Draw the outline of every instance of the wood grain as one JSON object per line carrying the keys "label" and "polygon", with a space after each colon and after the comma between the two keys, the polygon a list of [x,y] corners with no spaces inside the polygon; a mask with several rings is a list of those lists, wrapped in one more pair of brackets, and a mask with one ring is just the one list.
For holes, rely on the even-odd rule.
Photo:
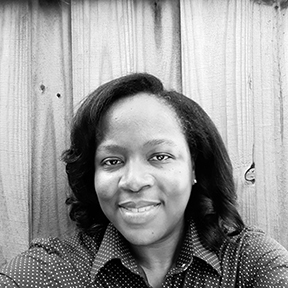
{"label": "wood grain", "polygon": [[129,0],[121,1],[84,1],[72,0],[71,5],[72,22],[73,80],[74,103],[78,102],[85,96],[101,84],[113,78],[133,72],[150,72],[161,78],[167,87],[181,90],[180,47],[179,6],[178,1],[133,1]]}
{"label": "wood grain", "polygon": [[23,1],[18,3],[2,1],[0,3],[0,60],[0,266],[17,254],[28,248],[29,234],[29,196],[31,181],[31,152],[29,135],[30,131],[29,118],[31,100],[29,97],[30,91],[28,83],[30,82],[29,71],[30,65],[30,24],[29,13],[27,1]]}
{"label": "wood grain", "polygon": [[69,219],[65,202],[68,189],[64,165],[60,159],[62,152],[69,146],[69,128],[72,115],[73,100],[72,95],[71,58],[70,27],[70,6],[64,2],[48,4],[43,2],[33,1],[31,9],[32,29],[31,40],[33,44],[32,49],[32,102],[31,120],[32,129],[31,133],[32,145],[32,221],[31,225],[32,237],[61,236],[70,233],[72,225]]}
{"label": "wood grain", "polygon": [[288,83],[288,37],[287,33],[288,29],[288,24],[287,1],[281,1],[283,9],[277,9],[276,12],[277,25],[276,36],[276,55],[273,56],[278,60],[274,62],[276,70],[275,76],[277,80],[274,83],[275,107],[275,119],[276,125],[274,133],[274,140],[276,148],[276,170],[277,192],[280,205],[278,213],[279,217],[280,231],[281,242],[285,243],[288,248],[288,222],[285,220],[288,219],[288,156]]}
{"label": "wood grain", "polygon": [[[219,129],[228,148],[234,166],[241,213],[246,223],[260,226],[270,235],[275,238],[287,248],[287,225],[283,219],[287,219],[287,211],[283,208],[287,206],[287,156],[287,142],[284,126],[287,122],[288,114],[283,112],[288,109],[284,96],[286,91],[283,86],[287,82],[286,75],[285,56],[284,41],[285,15],[270,6],[262,5],[252,1],[183,1],[181,3],[181,28],[183,91],[200,103],[212,118]],[[254,184],[244,179],[245,172],[255,162],[256,180]]]}

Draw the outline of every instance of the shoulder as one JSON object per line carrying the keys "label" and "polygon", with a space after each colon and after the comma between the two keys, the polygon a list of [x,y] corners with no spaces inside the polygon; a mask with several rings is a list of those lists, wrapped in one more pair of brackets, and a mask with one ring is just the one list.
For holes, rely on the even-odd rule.
{"label": "shoulder", "polygon": [[255,259],[257,262],[261,259],[268,261],[275,260],[281,261],[284,263],[288,263],[288,253],[286,249],[282,245],[272,238],[265,234],[261,229],[254,227],[246,227],[240,234],[231,238],[231,241],[235,243],[239,248],[241,254],[244,259],[254,262]]}
{"label": "shoulder", "polygon": [[62,259],[70,259],[77,256],[85,259],[88,255],[94,256],[96,250],[98,250],[101,243],[103,231],[106,229],[100,228],[95,230],[93,237],[88,235],[83,232],[77,232],[72,236],[64,238],[53,237],[45,238],[40,238],[34,239],[31,243],[28,251],[33,251],[37,252],[41,255],[44,255],[52,257],[58,257]]}
{"label": "shoulder", "polygon": [[226,247],[230,258],[238,263],[237,269],[239,273],[245,281],[249,281],[249,285],[264,287],[270,286],[278,287],[274,285],[288,285],[288,252],[284,247],[275,240],[268,236],[261,230],[254,227],[246,227],[240,234],[231,238],[231,242]]}
{"label": "shoulder", "polygon": [[[19,285],[19,287],[49,287],[53,286],[62,287],[69,287],[73,286],[82,287],[88,281],[84,279],[89,279],[89,275],[93,259],[101,241],[99,235],[101,234],[99,230],[95,237],[91,237],[84,233],[78,231],[74,236],[63,239],[53,237],[36,239],[32,241],[29,249],[13,259],[5,266],[0,271],[1,276],[0,281],[0,285],[4,280],[8,283],[13,283]],[[14,287],[12,284],[6,287]]]}

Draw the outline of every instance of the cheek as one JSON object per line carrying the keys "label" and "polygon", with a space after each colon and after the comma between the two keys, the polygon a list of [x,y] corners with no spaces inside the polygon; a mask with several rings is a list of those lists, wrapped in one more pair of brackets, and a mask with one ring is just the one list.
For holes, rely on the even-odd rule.
{"label": "cheek", "polygon": [[193,170],[191,167],[191,165],[184,163],[186,164],[179,165],[177,168],[170,171],[169,175],[167,175],[167,179],[168,178],[170,182],[175,183],[179,188],[182,187],[179,190],[190,188],[191,191],[193,180]]}
{"label": "cheek", "polygon": [[114,188],[113,190],[114,184],[113,186],[113,181],[111,181],[110,177],[107,177],[107,175],[103,175],[103,173],[95,173],[94,180],[94,186],[96,193],[97,196],[100,203],[103,202],[110,201],[114,194]]}
{"label": "cheek", "polygon": [[103,212],[110,221],[111,221],[111,217],[114,215],[115,207],[113,199],[114,199],[115,195],[114,191],[111,186],[111,182],[107,181],[101,176],[96,174],[94,177],[94,185],[98,201]]}
{"label": "cheek", "polygon": [[184,202],[188,202],[191,193],[192,187],[192,174],[187,171],[172,169],[171,173],[167,173],[164,180],[164,178],[162,178],[161,184],[162,184],[160,189],[165,192],[166,196],[169,200],[170,204],[172,202],[171,201],[175,203]]}
{"label": "cheek", "polygon": [[174,180],[171,184],[171,187],[173,187],[170,191],[170,199],[174,199],[173,200],[174,203],[178,203],[179,207],[181,206],[186,207],[190,197],[192,189],[192,182],[193,178],[192,173],[188,170],[178,170],[180,171],[175,171],[174,176]]}

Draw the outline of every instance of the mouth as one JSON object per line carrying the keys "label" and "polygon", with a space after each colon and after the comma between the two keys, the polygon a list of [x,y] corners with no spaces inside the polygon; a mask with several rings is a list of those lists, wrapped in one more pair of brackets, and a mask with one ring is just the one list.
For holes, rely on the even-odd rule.
{"label": "mouth", "polygon": [[153,221],[157,215],[159,211],[159,209],[158,209],[161,205],[161,203],[153,201],[140,201],[136,202],[132,201],[126,201],[128,202],[123,202],[118,204],[120,211],[123,220],[130,225],[145,225]]}
{"label": "mouth", "polygon": [[150,204],[145,206],[139,207],[130,207],[119,205],[119,207],[124,209],[133,213],[141,213],[151,210],[156,207],[160,205],[160,203],[156,203],[158,204]]}

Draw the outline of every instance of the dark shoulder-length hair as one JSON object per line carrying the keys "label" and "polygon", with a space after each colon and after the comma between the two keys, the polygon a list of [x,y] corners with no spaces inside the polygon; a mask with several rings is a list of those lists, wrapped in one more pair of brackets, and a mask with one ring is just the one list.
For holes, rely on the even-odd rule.
{"label": "dark shoulder-length hair", "polygon": [[102,138],[102,128],[101,121],[108,108],[118,99],[144,92],[154,95],[175,111],[179,119],[190,150],[194,166],[197,183],[193,187],[185,213],[186,220],[192,219],[195,223],[197,230],[204,245],[213,250],[218,250],[223,241],[232,233],[238,233],[245,227],[236,207],[236,195],[232,167],[226,148],[216,127],[204,110],[194,101],[179,93],[165,90],[160,80],[152,75],[144,73],[135,73],[111,81],[101,86],[93,92],[84,100],[73,119],[71,133],[71,147],[63,153],[68,179],[72,192],[66,201],[70,208],[70,218],[76,222],[77,226],[89,235],[93,235],[97,226],[102,225],[107,225],[108,221],[101,208],[97,198],[94,186],[94,175],[95,169],[94,164],[96,148]]}

